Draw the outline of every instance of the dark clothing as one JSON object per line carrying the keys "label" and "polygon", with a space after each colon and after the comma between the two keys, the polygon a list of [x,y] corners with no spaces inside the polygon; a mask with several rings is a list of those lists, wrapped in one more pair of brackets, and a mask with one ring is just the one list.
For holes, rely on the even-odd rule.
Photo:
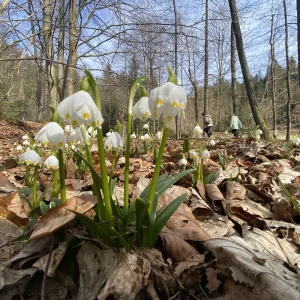
{"label": "dark clothing", "polygon": [[231,131],[235,138],[239,137],[238,136],[238,129],[232,129],[232,131]]}
{"label": "dark clothing", "polygon": [[205,127],[204,130],[204,131],[208,136],[209,138],[212,134],[212,127],[214,126],[207,126],[209,127]]}

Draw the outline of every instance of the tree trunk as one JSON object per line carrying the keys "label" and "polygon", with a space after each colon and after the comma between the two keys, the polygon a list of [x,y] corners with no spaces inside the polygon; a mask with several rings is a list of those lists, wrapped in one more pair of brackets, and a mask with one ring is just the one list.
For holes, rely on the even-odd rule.
{"label": "tree trunk", "polygon": [[252,79],[249,70],[247,60],[245,54],[242,36],[237,13],[236,4],[235,0],[228,0],[233,24],[233,28],[235,36],[236,43],[240,64],[242,70],[244,82],[246,87],[247,94],[253,117],[257,126],[259,126],[263,133],[264,139],[270,139],[270,135],[266,124],[257,104],[255,97]]}
{"label": "tree trunk", "polygon": [[52,13],[54,5],[53,0],[44,0],[43,13],[43,47],[44,53],[46,60],[45,65],[47,77],[48,91],[48,104],[53,107],[57,107],[58,103],[58,94],[56,86],[56,69],[53,63],[53,38],[52,17]]}
{"label": "tree trunk", "polygon": [[288,141],[290,140],[291,130],[291,114],[290,109],[291,99],[290,80],[290,69],[289,56],[288,37],[288,30],[287,15],[286,2],[287,1],[283,0],[284,11],[285,27],[285,42],[286,62],[286,81],[288,97],[287,102],[286,108],[287,118],[287,125],[286,140]]}
{"label": "tree trunk", "polygon": [[77,13],[76,0],[70,0],[69,3],[69,52],[67,64],[66,68],[65,73],[64,83],[66,87],[64,90],[64,97],[66,97],[74,93],[75,84],[76,78],[76,68],[77,60],[78,56],[77,51],[78,33],[76,25],[77,25]]}
{"label": "tree trunk", "polygon": [[300,88],[300,0],[297,0],[297,8],[296,6],[297,14],[297,36],[298,52],[298,78],[299,90]]}
{"label": "tree trunk", "polygon": [[236,87],[236,80],[237,82],[236,75],[236,47],[234,34],[233,23],[232,21],[231,26],[231,85],[232,105],[232,113],[236,115],[238,114],[237,102]]}
{"label": "tree trunk", "polygon": [[63,100],[64,94],[63,88],[64,88],[64,50],[65,28],[65,2],[64,0],[60,0],[59,15],[59,21],[60,27],[59,25],[58,46],[58,51],[57,60],[58,64],[57,65],[57,78],[58,90],[60,101]]}
{"label": "tree trunk", "polygon": [[277,119],[276,112],[275,93],[275,48],[274,50],[275,43],[274,24],[274,14],[272,14],[271,21],[271,30],[269,44],[270,42],[270,48],[271,64],[270,68],[271,82],[271,93],[272,113],[272,125],[273,135],[275,138],[276,124],[276,117]]}
{"label": "tree trunk", "polygon": [[198,124],[199,120],[198,111],[198,90],[196,78],[195,73],[195,61],[193,56],[194,68],[194,75],[192,75],[191,66],[191,59],[190,50],[187,37],[186,36],[186,40],[188,59],[188,73],[189,79],[193,87],[194,91],[194,102],[195,116],[195,120]]}
{"label": "tree trunk", "polygon": [[[43,118],[41,118],[41,114],[43,110],[42,105],[43,104],[42,97],[42,92],[41,71],[40,67],[37,62],[35,66],[36,82],[36,120],[39,121]],[[36,33],[34,25],[34,22],[32,18],[33,14],[33,9],[32,0],[28,0],[28,10],[30,17],[30,21],[32,37],[32,43],[34,52],[34,56],[37,60],[39,56],[37,45]]]}
{"label": "tree trunk", "polygon": [[[173,4],[174,20],[174,60],[174,70],[177,76],[178,76],[178,26],[177,13],[176,0],[173,0]],[[179,116],[176,116],[175,119],[176,134],[176,138],[179,139],[180,135],[179,120]]]}
{"label": "tree trunk", "polygon": [[[206,114],[208,113],[207,109],[208,111],[208,0],[206,0],[205,7],[205,44],[204,63],[205,61],[204,68],[204,114]],[[204,119],[203,121],[203,127],[204,125]]]}

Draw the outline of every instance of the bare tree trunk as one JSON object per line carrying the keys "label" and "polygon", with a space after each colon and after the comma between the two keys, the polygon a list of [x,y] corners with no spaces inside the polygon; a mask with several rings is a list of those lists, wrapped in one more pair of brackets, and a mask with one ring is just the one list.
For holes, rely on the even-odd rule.
{"label": "bare tree trunk", "polygon": [[300,0],[297,0],[297,8],[296,6],[297,14],[297,36],[298,52],[298,78],[299,90],[300,88]]}
{"label": "bare tree trunk", "polygon": [[[207,114],[208,106],[208,0],[206,0],[205,9],[205,50],[204,57],[205,55],[204,62],[205,62],[204,69],[204,114]],[[203,122],[203,127],[204,125],[204,120]]]}
{"label": "bare tree trunk", "polygon": [[272,124],[273,136],[276,130],[276,117],[277,119],[276,113],[275,94],[275,48],[274,50],[275,43],[274,24],[274,14],[272,14],[271,21],[271,30],[269,44],[270,42],[270,48],[271,64],[270,68],[271,82],[271,93],[272,113]]}
{"label": "bare tree trunk", "polygon": [[237,104],[236,85],[236,80],[237,82],[236,75],[236,47],[234,34],[233,25],[233,21],[231,24],[231,85],[232,105],[232,113],[236,115],[238,114]]}
{"label": "bare tree trunk", "polygon": [[[195,64],[194,67],[194,76],[192,75],[191,66],[191,60],[190,49],[188,44],[187,35],[186,38],[187,49],[188,59],[188,74],[189,78],[194,90],[194,100],[195,116],[195,120],[198,124],[199,121],[198,110],[198,89],[195,74]],[[194,59],[193,60],[194,62]]]}
{"label": "bare tree trunk", "polygon": [[[174,70],[177,76],[178,76],[178,24],[177,13],[176,0],[173,0],[173,4],[174,20],[174,60]],[[179,116],[176,116],[175,119],[176,134],[176,138],[179,139],[180,134],[179,121]]]}
{"label": "bare tree trunk", "polygon": [[250,74],[248,65],[247,60],[245,54],[242,36],[238,18],[235,0],[228,0],[233,24],[233,28],[235,36],[236,43],[240,64],[242,70],[244,82],[245,84],[249,102],[254,120],[255,120],[256,125],[260,126],[261,130],[263,131],[263,135],[265,139],[270,139],[270,135],[266,124],[257,104],[255,97],[252,79]]}
{"label": "bare tree trunk", "polygon": [[0,17],[7,6],[8,6],[11,1],[12,0],[5,0],[1,3],[0,8]]}
{"label": "bare tree trunk", "polygon": [[64,91],[64,97],[68,96],[74,93],[74,90],[76,78],[76,68],[77,60],[78,56],[77,51],[78,33],[76,25],[77,21],[77,13],[76,0],[70,0],[69,3],[69,49],[68,62],[66,68],[65,74],[64,83],[66,87]]}
{"label": "bare tree trunk", "polygon": [[60,101],[63,99],[64,95],[63,87],[64,87],[64,52],[65,24],[65,2],[64,0],[60,0],[59,15],[59,27],[60,27],[59,31],[58,40],[58,54],[57,59],[58,63],[57,68],[57,78],[58,90]]}
{"label": "bare tree trunk", "polygon": [[[43,104],[42,99],[42,94],[41,90],[42,88],[41,75],[41,71],[40,67],[37,62],[35,66],[36,82],[36,120],[39,121],[41,120],[42,104]],[[32,43],[34,51],[34,56],[37,60],[39,56],[37,45],[36,34],[36,33],[33,20],[32,18],[33,14],[33,9],[32,0],[28,0],[28,10],[30,17],[31,15],[30,19],[32,38]]]}
{"label": "bare tree trunk", "polygon": [[53,0],[44,0],[43,13],[43,40],[44,46],[43,48],[46,59],[46,69],[48,89],[48,102],[52,107],[56,107],[58,104],[58,94],[56,86],[56,69],[53,63],[53,38],[52,17],[52,13],[54,5]]}
{"label": "bare tree trunk", "polygon": [[291,113],[290,109],[291,99],[290,80],[290,69],[289,56],[288,37],[288,30],[287,15],[286,2],[287,1],[283,0],[284,11],[285,27],[285,42],[286,62],[286,81],[288,97],[287,102],[286,108],[287,118],[287,125],[286,140],[288,141],[290,140],[291,130]]}

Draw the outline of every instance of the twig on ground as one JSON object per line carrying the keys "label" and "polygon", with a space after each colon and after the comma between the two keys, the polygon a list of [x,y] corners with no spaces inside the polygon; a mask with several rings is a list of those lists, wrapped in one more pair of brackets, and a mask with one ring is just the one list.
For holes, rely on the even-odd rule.
{"label": "twig on ground", "polygon": [[52,237],[50,248],[49,254],[46,266],[44,273],[42,284],[41,291],[41,300],[45,300],[45,287],[46,285],[47,275],[50,263],[53,250],[55,237],[54,238],[54,234]]}

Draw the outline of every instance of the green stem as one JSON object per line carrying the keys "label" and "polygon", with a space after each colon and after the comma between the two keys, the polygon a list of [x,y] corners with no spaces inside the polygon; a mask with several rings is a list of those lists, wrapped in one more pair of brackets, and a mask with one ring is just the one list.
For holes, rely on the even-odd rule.
{"label": "green stem", "polygon": [[[104,221],[106,220],[106,216],[105,209],[103,202],[103,200],[100,189],[100,186],[96,185],[97,180],[94,176],[92,172],[91,173],[93,180],[93,191],[95,194],[98,200],[97,213],[99,218]],[[86,153],[87,161],[93,166],[91,154],[89,145],[87,144],[85,144],[85,149]]]}
{"label": "green stem", "polygon": [[60,189],[61,203],[65,203],[66,201],[66,195],[65,178],[64,163],[63,150],[59,149],[58,152],[59,167],[59,171]]}
{"label": "green stem", "polygon": [[129,108],[131,105],[131,109],[128,110],[128,119],[127,124],[128,124],[127,128],[126,143],[125,157],[124,184],[124,208],[125,212],[128,208],[129,202],[129,170],[130,150],[131,132],[132,116],[132,112],[131,114],[133,103],[133,96],[132,99],[130,97],[129,102]]}
{"label": "green stem", "polygon": [[117,153],[118,152],[114,151],[114,155],[112,161],[111,169],[110,178],[110,185],[111,185],[113,174],[115,166],[116,159],[117,155]]}
{"label": "green stem", "polygon": [[33,187],[33,207],[34,209],[37,205],[37,177],[38,169],[38,165],[36,165],[34,169]]}
{"label": "green stem", "polygon": [[159,151],[156,162],[154,172],[152,178],[150,190],[149,194],[148,201],[150,204],[148,211],[151,212],[152,208],[154,195],[155,195],[157,180],[158,179],[161,165],[165,147],[168,135],[169,127],[169,121],[165,126],[163,131],[162,138],[160,146]]}
{"label": "green stem", "polygon": [[58,196],[58,170],[53,170],[52,174],[53,188],[51,195],[52,198],[57,198]]}
{"label": "green stem", "polygon": [[30,171],[29,173],[30,169],[30,166],[26,164],[26,168],[25,181],[26,186],[30,187]]}
{"label": "green stem", "polygon": [[[102,187],[103,191],[104,199],[106,214],[107,218],[106,219],[107,221],[111,221],[113,220],[113,216],[111,204],[110,193],[109,185],[107,177],[107,173],[105,159],[104,143],[103,138],[103,134],[102,129],[97,129],[98,135],[97,133],[98,147],[98,151],[100,166],[101,175],[102,179]],[[112,221],[111,223],[111,227],[113,225]]]}

